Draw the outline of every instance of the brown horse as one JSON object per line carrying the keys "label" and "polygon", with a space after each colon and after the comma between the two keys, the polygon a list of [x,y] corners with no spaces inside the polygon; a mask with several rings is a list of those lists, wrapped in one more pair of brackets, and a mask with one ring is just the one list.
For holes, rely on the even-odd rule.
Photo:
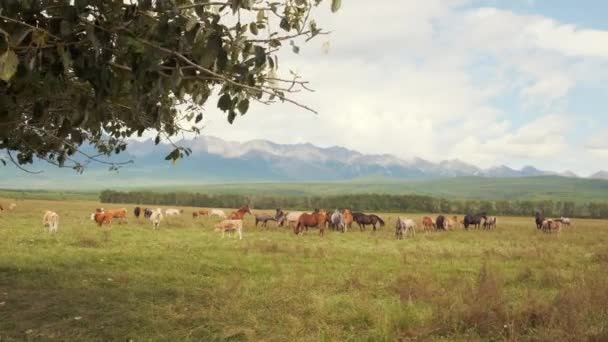
{"label": "brown horse", "polygon": [[422,220],[422,225],[425,232],[425,233],[428,231],[432,231],[436,226],[435,221],[430,217],[429,216],[425,216]]}
{"label": "brown horse", "polygon": [[196,218],[200,216],[208,216],[209,214],[209,210],[207,209],[200,209],[198,210],[193,212],[192,215],[193,218]]}
{"label": "brown horse", "polygon": [[228,218],[228,219],[233,220],[243,220],[244,215],[248,213],[251,214],[252,214],[248,205],[242,207],[236,211],[231,213]]}
{"label": "brown horse", "polygon": [[352,211],[349,209],[344,209],[342,213],[343,214],[344,224],[345,224],[347,228],[352,228],[353,218]]}
{"label": "brown horse", "polygon": [[320,231],[320,235],[324,235],[325,226],[327,214],[325,210],[315,210],[315,212],[311,214],[305,213],[300,216],[297,224],[293,232],[297,235],[305,229],[307,232],[309,227],[319,227]]}

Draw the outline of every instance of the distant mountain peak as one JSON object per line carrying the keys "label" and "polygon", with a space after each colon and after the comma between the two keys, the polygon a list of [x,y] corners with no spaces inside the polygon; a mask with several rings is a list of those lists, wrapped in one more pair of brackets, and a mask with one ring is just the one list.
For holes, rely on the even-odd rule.
{"label": "distant mountain peak", "polygon": [[589,178],[595,179],[599,179],[608,180],[608,171],[601,170],[591,175]]}

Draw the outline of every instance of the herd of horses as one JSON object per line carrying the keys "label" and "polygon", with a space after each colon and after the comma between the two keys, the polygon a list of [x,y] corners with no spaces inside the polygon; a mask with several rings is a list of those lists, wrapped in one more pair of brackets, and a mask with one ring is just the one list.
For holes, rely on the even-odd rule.
{"label": "herd of horses", "polygon": [[[219,231],[237,232],[242,239],[242,222],[246,214],[254,215],[255,226],[267,227],[269,222],[275,222],[278,227],[290,226],[296,235],[305,233],[312,228],[319,228],[319,234],[323,236],[327,228],[344,233],[348,231],[356,223],[360,231],[365,231],[369,225],[375,231],[380,227],[385,226],[385,221],[378,215],[359,212],[352,212],[350,208],[336,209],[331,213],[319,208],[311,212],[292,211],[287,213],[278,207],[273,215],[266,213],[252,213],[248,204],[226,215],[222,209],[198,209],[192,213],[193,220],[203,216],[216,216],[221,220],[215,227]],[[441,214],[435,218],[428,216],[422,217],[422,227],[424,232],[435,231],[445,231],[461,227],[466,230],[483,228],[489,230],[496,228],[497,224],[497,217],[489,216],[484,211],[476,214],[467,214],[460,220],[455,216],[447,217]],[[133,214],[137,219],[141,216],[152,221],[153,228],[158,229],[164,217],[183,215],[184,209],[165,209],[164,214],[160,208],[154,209],[137,207],[133,209]],[[98,207],[91,215],[91,219],[100,226],[107,225],[111,227],[113,220],[125,221],[128,217],[126,208],[107,210]],[[547,218],[540,212],[535,212],[536,229],[546,233],[560,233],[562,226],[570,226],[571,220],[565,217],[555,219]],[[401,239],[408,234],[415,234],[417,224],[413,219],[398,217],[395,224],[395,238]],[[57,232],[59,217],[55,212],[48,210],[44,212],[43,226],[52,232]],[[9,210],[13,210],[17,205],[12,204]]]}

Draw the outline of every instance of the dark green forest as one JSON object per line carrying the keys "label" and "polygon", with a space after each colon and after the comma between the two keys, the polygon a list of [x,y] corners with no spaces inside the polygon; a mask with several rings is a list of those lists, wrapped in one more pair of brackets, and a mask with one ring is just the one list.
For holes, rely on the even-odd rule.
{"label": "dark green forest", "polygon": [[361,194],[324,196],[287,196],[267,195],[211,194],[180,192],[124,192],[105,190],[100,193],[100,201],[106,203],[128,203],[146,205],[167,205],[201,207],[234,208],[247,204],[256,209],[269,209],[282,208],[302,210],[310,210],[316,208],[323,208],[330,210],[337,208],[350,208],[354,211],[381,212],[435,213],[452,214],[474,213],[484,211],[491,215],[524,216],[531,216],[537,211],[541,211],[547,216],[560,216],[590,218],[608,218],[608,203],[541,200],[537,201],[527,200],[451,200],[420,195]]}

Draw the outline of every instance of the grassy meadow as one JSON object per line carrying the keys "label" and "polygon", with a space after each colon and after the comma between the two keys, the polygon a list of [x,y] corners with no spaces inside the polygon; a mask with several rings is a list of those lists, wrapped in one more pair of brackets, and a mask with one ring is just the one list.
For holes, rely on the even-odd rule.
{"label": "grassy meadow", "polygon": [[[101,204],[91,201],[18,200],[16,210],[0,213],[0,341],[26,340],[161,341],[379,341],[410,340],[439,341],[559,341],[608,341],[608,221],[577,220],[559,236],[538,233],[531,218],[499,217],[496,231],[457,231],[423,234],[420,228],[415,236],[397,242],[394,237],[395,214],[381,214],[388,224],[375,233],[354,229],[345,234],[330,231],[323,238],[315,231],[297,237],[287,228],[253,228],[253,217],[246,216],[243,240],[223,238],[212,229],[215,219],[191,219],[192,208],[185,208],[184,216],[163,221],[159,230],[154,232],[149,221],[130,218],[128,224],[114,224],[112,230],[101,229],[88,219],[91,212]],[[42,210],[51,208],[60,215],[59,233],[50,235],[41,229]],[[403,215],[420,222],[421,214]],[[14,201],[0,198],[2,205]],[[130,214],[134,205],[125,205]]]}

